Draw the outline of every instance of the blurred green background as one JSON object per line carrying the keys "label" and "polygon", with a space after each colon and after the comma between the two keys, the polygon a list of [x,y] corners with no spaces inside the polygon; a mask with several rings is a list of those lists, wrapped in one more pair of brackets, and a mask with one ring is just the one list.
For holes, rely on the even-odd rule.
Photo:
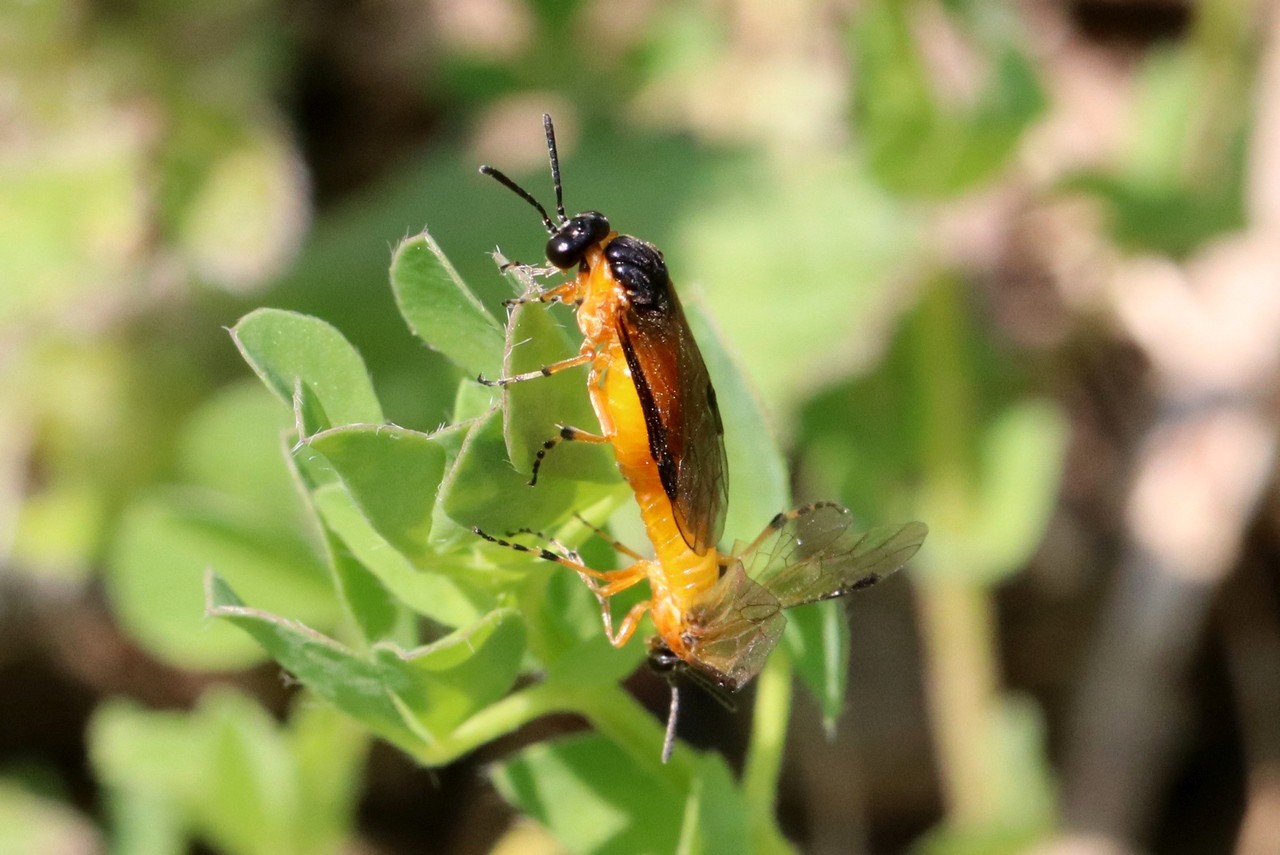
{"label": "blurred green background", "polygon": [[[1280,837],[1280,579],[1272,470],[1280,309],[1280,11],[1264,0],[891,1],[557,2],[550,0],[383,0],[374,4],[43,1],[0,9],[0,853],[627,851],[587,846],[481,774],[526,746],[582,727],[572,716],[542,718],[458,761],[427,771],[295,687],[244,633],[203,616],[205,569],[236,573],[247,601],[325,631],[341,624],[322,547],[283,461],[290,416],[251,375],[226,330],[259,305],[305,312],[333,324],[362,354],[388,422],[428,432],[453,419],[462,372],[410,335],[387,281],[393,248],[425,226],[490,309],[510,292],[488,254],[539,262],[545,237],[531,211],[475,169],[492,162],[549,200],[540,114],[556,119],[569,209],[601,209],[617,228],[661,246],[683,299],[707,316],[755,391],[788,458],[796,500],[840,499],[868,524],[919,518],[932,530],[908,572],[849,604],[848,696],[820,705],[798,694],[778,790],[779,827],[801,852],[1263,852]],[[681,733],[740,764],[750,716],[689,699]],[[627,685],[660,717],[665,687],[638,675]],[[756,534],[745,513],[730,518],[729,539]]]}

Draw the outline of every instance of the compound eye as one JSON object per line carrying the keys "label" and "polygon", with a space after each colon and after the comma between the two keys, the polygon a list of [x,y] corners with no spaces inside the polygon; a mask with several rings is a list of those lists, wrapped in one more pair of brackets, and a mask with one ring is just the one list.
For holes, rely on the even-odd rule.
{"label": "compound eye", "polygon": [[582,221],[586,231],[589,243],[594,244],[603,241],[610,231],[609,221],[598,211],[587,211],[575,218]]}
{"label": "compound eye", "polygon": [[609,234],[609,222],[600,212],[589,211],[574,217],[565,223],[549,240],[546,249],[547,260],[559,269],[566,270],[579,264],[590,247],[602,241]]}

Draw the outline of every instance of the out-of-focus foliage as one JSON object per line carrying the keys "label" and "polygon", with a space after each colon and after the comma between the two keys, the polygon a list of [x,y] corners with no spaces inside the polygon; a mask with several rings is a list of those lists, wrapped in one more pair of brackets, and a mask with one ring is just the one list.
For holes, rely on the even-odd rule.
{"label": "out-of-focus foliage", "polygon": [[1248,20],[1248,4],[1210,3],[1205,5],[1187,46],[1154,52],[1145,61],[1138,78],[1132,139],[1120,168],[1110,171],[1087,171],[1064,182],[1065,189],[1083,191],[1097,197],[1107,208],[1111,235],[1120,247],[1135,252],[1152,251],[1185,257],[1216,236],[1241,229],[1245,223],[1246,136],[1252,121],[1243,96],[1250,88],[1256,50]]}
{"label": "out-of-focus foliage", "polygon": [[[0,577],[34,600],[40,644],[10,646],[0,665],[34,648],[57,658],[100,702],[87,733],[97,797],[74,791],[23,749],[0,760],[0,850],[177,853],[195,839],[226,853],[337,851],[358,845],[354,814],[370,734],[428,766],[462,763],[479,748],[500,796],[574,852],[787,850],[774,818],[790,693],[774,693],[754,723],[742,781],[721,756],[680,746],[670,767],[657,763],[661,724],[619,686],[643,655],[639,641],[617,652],[602,638],[597,602],[571,573],[481,544],[468,528],[545,530],[603,568],[615,559],[572,514],[578,512],[638,547],[644,539],[607,449],[577,443],[556,450],[537,489],[525,487],[534,452],[559,423],[595,424],[578,372],[494,393],[472,379],[533,369],[576,349],[569,313],[526,305],[504,320],[497,303],[529,283],[496,273],[490,253],[538,263],[545,236],[532,209],[474,171],[481,160],[506,168],[545,202],[551,195],[536,117],[546,109],[558,119],[569,212],[591,208],[663,249],[715,381],[726,422],[732,488],[726,539],[749,539],[797,494],[846,502],[865,525],[917,517],[931,525],[930,541],[911,570],[943,815],[913,820],[921,853],[1018,852],[1050,835],[1060,821],[1044,711],[1029,695],[1004,689],[994,597],[1033,561],[1061,498],[1069,423],[1056,402],[1071,360],[1031,353],[1008,337],[990,264],[981,229],[947,236],[987,195],[1017,198],[1000,223],[1063,200],[1091,202],[1103,225],[1089,236],[1103,262],[1130,252],[1180,261],[1245,224],[1254,85],[1261,56],[1248,2],[1197,4],[1187,36],[1138,53],[1117,157],[1086,159],[1056,174],[1030,149],[1074,91],[1056,78],[1068,15],[988,0],[876,0],[843,6],[446,0],[340,10],[259,0],[230,4],[56,0],[0,10]],[[794,668],[833,734],[846,706],[850,626],[839,603],[797,610],[769,674],[785,687]],[[305,686],[282,725],[246,694],[223,689],[192,702],[200,684],[274,659]],[[595,732],[552,738],[524,725],[567,711]],[[110,629],[84,633],[83,609],[105,609]],[[188,712],[144,710],[116,693]],[[122,679],[145,656],[143,678]]]}
{"label": "out-of-focus foliage", "polygon": [[[1044,97],[1030,58],[1020,46],[1017,18],[1003,4],[977,1],[935,5],[874,0],[860,13],[852,31],[852,47],[859,81],[855,117],[871,172],[888,188],[898,193],[943,197],[974,188],[1007,165],[1023,132],[1044,107]],[[932,26],[940,39],[955,39],[954,50],[969,51],[980,56],[988,79],[976,84],[946,73],[946,67],[929,67],[924,58],[925,46],[915,33]],[[967,83],[977,91],[941,93],[947,85],[959,87]],[[948,22],[937,19],[950,15],[959,26],[949,33]],[[969,102],[959,109],[950,102],[958,97]]]}
{"label": "out-of-focus foliage", "polygon": [[192,299],[221,301],[216,292],[256,290],[290,263],[307,224],[306,173],[272,93],[283,43],[279,29],[263,25],[266,3],[208,10],[152,2],[111,10],[71,2],[9,5],[3,12],[6,119],[0,166],[0,228],[7,237],[0,258],[0,331],[20,348],[7,350],[2,395],[6,433],[20,437],[43,471],[23,500],[14,553],[16,566],[39,572],[75,573],[100,558],[122,501],[134,489],[173,471],[174,421],[211,390],[211,373],[226,365],[215,328],[220,310],[183,312]]}
{"label": "out-of-focus foliage", "polygon": [[232,691],[210,692],[191,714],[147,711],[122,700],[100,706],[90,727],[93,761],[108,796],[118,850],[143,854],[177,851],[189,834],[199,835],[223,852],[245,855],[280,853],[315,854],[337,852],[351,834],[359,767],[368,740],[350,720],[302,695],[287,727],[279,727],[253,699]]}

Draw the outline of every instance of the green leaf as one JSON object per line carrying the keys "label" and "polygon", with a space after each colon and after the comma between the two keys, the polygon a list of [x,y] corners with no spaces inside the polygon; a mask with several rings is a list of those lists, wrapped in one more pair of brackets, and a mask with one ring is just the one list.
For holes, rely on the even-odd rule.
{"label": "green leaf", "polygon": [[285,744],[278,738],[275,723],[264,709],[251,699],[237,694],[217,693],[202,702],[199,723],[207,738],[208,776],[201,797],[191,804],[197,825],[208,839],[222,851],[260,855],[272,853],[301,853],[294,835],[301,806],[292,761]]}
{"label": "green leaf", "polygon": [[334,426],[360,423],[377,424],[385,421],[362,359],[338,331],[327,323],[305,315],[274,309],[258,309],[241,319],[232,330],[233,339],[248,363],[268,387],[282,400],[294,406],[300,413],[300,429],[306,436]]}
{"label": "green leaf", "polygon": [[[568,569],[543,562],[530,566],[525,580],[518,593],[518,604],[529,621],[529,646],[536,659],[548,668],[548,676],[560,682],[573,683],[580,680],[615,682],[631,672],[639,661],[638,656],[626,655],[639,649],[641,645],[629,645],[619,652],[605,640],[601,622],[599,605],[582,581]],[[615,602],[615,608],[623,609],[623,602]]]}
{"label": "green leaf", "polygon": [[401,312],[415,334],[474,377],[480,375],[495,376],[502,342],[502,329],[462,280],[429,233],[425,231],[401,242],[394,253],[390,271],[392,287]]}
{"label": "green leaf", "polygon": [[[509,686],[523,650],[523,629],[509,624],[514,614],[507,610],[485,616],[480,621],[428,647],[405,654],[390,645],[378,646],[369,659],[294,621],[244,606],[225,582],[212,573],[206,580],[208,615],[225,618],[251,634],[283,666],[312,691],[423,763],[446,763],[467,747],[450,748],[445,741],[452,727]],[[443,729],[433,732],[427,728],[432,724]]]}
{"label": "green leaf", "polygon": [[[560,425],[574,426],[594,435],[600,433],[600,426],[591,405],[587,382],[588,367],[583,366],[504,387],[504,437],[509,456],[517,471],[530,477],[536,453],[546,441],[558,435]],[[552,316],[553,308],[542,304],[524,304],[515,308],[508,326],[503,370],[505,377],[533,371],[577,354],[578,348],[563,326]],[[611,449],[605,446],[571,442],[559,444],[548,454],[540,471],[540,480],[558,477],[615,484],[619,478]]]}
{"label": "green leaf", "polygon": [[382,645],[374,650],[376,660],[389,669],[404,672],[420,692],[402,697],[425,731],[442,736],[448,734],[474,712],[503,697],[514,685],[524,653],[525,633],[523,621],[514,609],[497,609],[471,625],[427,646],[408,651]]}
{"label": "green leaf", "polygon": [[[779,418],[805,401],[813,389],[857,353],[873,352],[890,316],[900,310],[903,299],[902,281],[908,281],[927,255],[919,212],[889,195],[848,157],[810,152],[803,171],[778,170],[767,157],[724,164],[700,182],[700,198],[681,222],[676,242],[668,248],[672,275],[690,315],[700,301],[714,309],[715,328],[745,375]],[[704,354],[709,360],[712,343],[703,337],[704,327],[690,319]],[[722,407],[728,396],[712,371]],[[794,287],[804,299],[786,299],[787,287]],[[726,420],[731,442],[734,426]],[[706,301],[698,299],[701,284]]]}
{"label": "green leaf", "polygon": [[[1106,209],[1109,236],[1122,248],[1132,252],[1153,252],[1166,253],[1176,258],[1184,258],[1214,236],[1240,230],[1246,225],[1246,215],[1240,186],[1243,168],[1236,168],[1228,181],[1215,183],[1204,188],[1186,186],[1148,185],[1125,176],[1116,176],[1095,172],[1086,172],[1069,178],[1060,185],[1063,191],[1079,191],[1097,198]],[[1237,162],[1242,151],[1231,154]]]}
{"label": "green leaf", "polygon": [[452,427],[484,417],[497,406],[501,393],[497,390],[481,384],[470,378],[465,378],[460,381],[454,398]]}
{"label": "green leaf", "polygon": [[978,496],[979,520],[976,536],[985,544],[985,563],[998,580],[1025,565],[1040,542],[1057,503],[1067,445],[1068,429],[1065,417],[1055,404],[1041,400],[1027,400],[1010,407],[990,426],[984,439],[982,486]]}
{"label": "green leaf", "polygon": [[131,700],[109,699],[96,709],[88,729],[90,755],[98,778],[109,786],[119,788],[140,787],[158,790],[185,804],[199,798],[202,786],[207,783],[208,761],[207,746],[203,740],[194,738],[190,715],[175,711],[147,711]]}
{"label": "green leaf", "polygon": [[434,548],[440,551],[455,551],[474,544],[475,535],[470,531],[470,526],[466,526],[450,517],[446,511],[444,500],[448,487],[457,476],[457,470],[462,453],[469,437],[494,411],[489,407],[484,410],[482,416],[447,426],[436,431],[433,435],[446,452],[446,471],[437,494],[432,523],[431,540]]}
{"label": "green leaf", "polygon": [[676,848],[683,807],[681,798],[614,744],[599,735],[589,734],[536,745],[493,767],[490,774],[498,791],[507,801],[548,828],[571,851],[585,855],[619,855],[641,852],[672,852]]}
{"label": "green leaf", "polygon": [[299,212],[308,206],[306,176],[297,166],[299,155],[293,136],[274,122],[246,122],[247,128],[225,140],[200,167],[202,175],[185,177],[182,183],[194,193],[182,202],[171,237],[203,281],[213,282],[232,292],[242,292],[276,275],[292,258],[308,222]]}
{"label": "green leaf", "polygon": [[[330,488],[341,497],[354,515],[364,522],[349,494],[334,479],[326,461],[302,445],[291,453],[285,451],[284,456],[296,481],[306,495],[314,524],[320,533],[329,567],[334,591],[366,642],[389,637],[404,621],[406,613],[393,599],[384,585],[370,569],[355,558],[340,536],[328,522],[317,498],[319,491]],[[380,544],[386,543],[378,538]]]}
{"label": "green leaf", "polygon": [[784,639],[788,645],[799,677],[819,705],[828,734],[833,734],[836,723],[844,709],[849,659],[849,640],[848,613],[843,603],[837,600],[788,610],[788,626]]}
{"label": "green leaf", "polygon": [[126,699],[108,699],[95,710],[86,734],[95,775],[107,793],[113,822],[113,851],[157,855],[168,855],[181,850],[191,831],[190,806],[202,796],[202,788],[210,782],[207,740],[192,727],[190,716],[182,713],[149,711]]}
{"label": "green leaf", "polygon": [[[126,701],[109,701],[97,710],[88,731],[94,767],[120,811],[116,813],[128,841],[140,847],[127,852],[176,852],[186,837],[197,836],[226,852],[247,855],[309,855],[335,851],[350,836],[354,814],[354,781],[368,741],[356,727],[305,696],[296,706],[287,728],[280,728],[266,710],[245,694],[226,688],[217,688],[203,696],[197,709],[190,713],[148,711]],[[317,762],[315,739],[323,738],[324,762]],[[147,805],[161,818],[138,816]]]}
{"label": "green leaf", "polygon": [[1022,133],[1044,108],[1045,100],[1030,60],[1019,49],[1009,16],[993,12],[963,21],[955,15],[949,19],[952,26],[968,30],[965,34],[978,40],[990,58],[991,73],[984,88],[969,105],[946,105],[935,92],[912,26],[913,5],[877,0],[866,5],[853,29],[853,48],[857,61],[857,115],[859,135],[866,147],[868,163],[874,175],[887,187],[897,192],[933,196],[957,195],[979,184],[1008,163]]}
{"label": "green leaf", "polygon": [[[111,831],[111,852],[135,855],[169,855],[184,851],[187,836],[182,813],[168,794],[142,789],[104,788],[109,824]],[[20,851],[40,851],[21,849]]]}
{"label": "green leaf", "polygon": [[228,628],[209,625],[203,615],[201,580],[206,570],[213,567],[253,593],[254,599],[320,626],[333,626],[338,616],[326,575],[304,542],[278,531],[255,529],[239,509],[228,509],[208,495],[160,491],[134,503],[125,513],[108,559],[107,588],[115,614],[123,627],[159,658],[185,668],[220,670],[247,666],[261,660],[261,653]]}
{"label": "green leaf", "polygon": [[285,530],[296,528],[303,515],[300,492],[282,455],[282,438],[292,425],[288,414],[262,385],[247,377],[242,381],[212,393],[184,426],[180,452],[180,468],[184,480],[244,501],[260,519],[267,520]]}
{"label": "green leaf", "polygon": [[436,494],[445,470],[445,450],[428,435],[393,426],[360,425],[336,428],[313,435],[306,443],[328,460],[374,529],[403,554],[417,562],[429,553],[429,537]]}
{"label": "green leaf", "polygon": [[710,753],[699,757],[697,774],[687,797],[684,812],[684,822],[680,832],[680,844],[677,850],[678,855],[692,855],[720,853],[745,853],[762,850],[763,846],[752,847],[749,832],[751,822],[745,800],[723,758],[719,755]]}
{"label": "green leaf", "polygon": [[443,512],[463,527],[477,526],[498,534],[524,528],[545,529],[577,508],[575,484],[560,478],[549,478],[534,487],[527,486],[528,476],[515,470],[508,459],[503,433],[502,413],[495,411],[483,419],[471,430],[463,444],[456,463],[441,485],[440,503]]}
{"label": "green leaf", "polygon": [[688,319],[711,376],[725,429],[725,442],[728,459],[730,496],[725,531],[730,536],[748,542],[761,532],[777,513],[791,507],[788,472],[771,426],[758,395],[742,373],[736,358],[730,351],[699,301],[689,301],[686,308]]}
{"label": "green leaf", "polygon": [[594,613],[589,635],[570,647],[559,651],[547,672],[547,680],[562,684],[583,685],[595,685],[616,684],[635,671],[645,656],[645,646],[634,639],[621,649],[613,647],[604,634],[598,611]]}
{"label": "green leaf", "polygon": [[328,704],[316,703],[309,693],[299,693],[292,707],[286,736],[295,765],[301,805],[297,833],[299,850],[304,853],[318,852],[333,842],[347,842],[353,835],[354,820],[362,788],[363,768],[366,763],[370,737],[360,724]]}
{"label": "green leaf", "polygon": [[392,695],[412,689],[396,673],[364,658],[333,640],[300,623],[261,610],[246,607],[227,584],[214,573],[206,577],[206,609],[209,616],[223,618],[247,632],[284,668],[315,693],[362,723],[374,733],[416,756],[426,744],[424,735],[414,730],[401,714],[401,707],[395,703]]}
{"label": "green leaf", "polygon": [[[326,527],[341,542],[341,551],[353,557],[362,574],[370,574],[385,599],[387,591],[400,603],[448,627],[458,627],[477,619],[487,604],[484,597],[460,583],[453,573],[443,572],[450,568],[442,557],[436,556],[423,567],[417,567],[378,534],[354,504],[349,494],[336,485],[329,485],[316,490],[313,499]],[[353,601],[353,608],[362,608],[358,601]]]}

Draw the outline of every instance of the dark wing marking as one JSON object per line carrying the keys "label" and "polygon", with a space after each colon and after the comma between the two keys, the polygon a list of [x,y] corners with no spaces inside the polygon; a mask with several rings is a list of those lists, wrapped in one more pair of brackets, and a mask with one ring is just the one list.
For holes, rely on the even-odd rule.
{"label": "dark wing marking", "polygon": [[787,514],[781,514],[769,525],[775,531],[767,532],[754,547],[737,556],[749,576],[774,595],[784,608],[837,597],[875,584],[904,565],[919,549],[927,533],[927,527],[919,522],[874,528],[861,534],[849,531],[852,516],[848,510],[834,503],[820,503],[799,508]]}
{"label": "dark wing marking", "polygon": [[757,675],[784,631],[786,622],[781,605],[774,595],[748,577],[740,564],[735,562],[720,579],[689,611],[686,617],[685,628],[690,653],[688,665],[708,678],[718,686],[732,693]]}
{"label": "dark wing marking", "polygon": [[723,531],[727,502],[728,481],[722,422],[708,372],[674,290],[658,311],[630,306],[619,312],[618,329],[620,342],[642,405],[649,436],[649,444],[665,492],[673,503],[675,520],[686,544],[700,555],[716,547]]}

